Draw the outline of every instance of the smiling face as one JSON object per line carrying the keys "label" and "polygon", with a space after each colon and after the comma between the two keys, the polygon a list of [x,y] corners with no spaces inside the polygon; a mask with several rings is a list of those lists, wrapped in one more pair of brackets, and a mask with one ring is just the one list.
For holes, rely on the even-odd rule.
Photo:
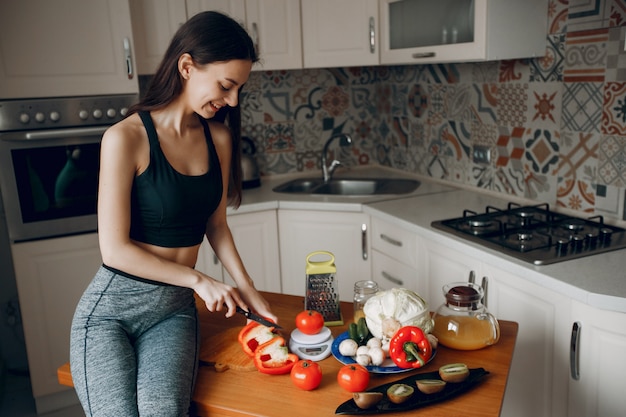
{"label": "smiling face", "polygon": [[194,64],[191,58],[182,56],[179,68],[184,80],[183,95],[186,95],[187,102],[194,112],[207,119],[212,118],[220,108],[226,106],[237,107],[239,90],[248,79],[252,66],[251,60],[232,60],[201,65]]}

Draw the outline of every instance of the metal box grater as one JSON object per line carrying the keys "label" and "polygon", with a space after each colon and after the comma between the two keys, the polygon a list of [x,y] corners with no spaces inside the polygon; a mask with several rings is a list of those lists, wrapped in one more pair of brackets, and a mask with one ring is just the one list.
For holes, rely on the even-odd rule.
{"label": "metal box grater", "polygon": [[[336,268],[334,262],[335,259],[332,253],[325,251],[317,251],[309,254],[306,258],[306,282],[305,309],[318,311],[323,315],[326,326],[342,325],[343,321],[340,306],[338,287],[336,277]],[[330,259],[323,261],[312,261],[311,258],[316,255],[321,255],[326,256]]]}

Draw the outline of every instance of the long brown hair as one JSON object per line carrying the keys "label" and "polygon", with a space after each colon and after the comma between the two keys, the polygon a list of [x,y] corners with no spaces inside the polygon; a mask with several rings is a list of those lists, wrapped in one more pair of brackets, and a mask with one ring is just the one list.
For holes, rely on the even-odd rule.
{"label": "long brown hair", "polygon": [[[200,65],[237,59],[249,60],[253,63],[258,62],[258,56],[251,38],[242,25],[226,15],[213,11],[207,11],[195,15],[178,29],[167,50],[141,101],[129,109],[128,115],[141,111],[153,111],[166,106],[182,93],[183,80],[178,70],[178,58],[186,52]],[[237,207],[241,204],[242,184],[241,159],[241,116],[239,103],[236,107],[223,107],[213,119],[227,124],[231,131],[232,141],[232,152],[228,196],[228,204]]]}

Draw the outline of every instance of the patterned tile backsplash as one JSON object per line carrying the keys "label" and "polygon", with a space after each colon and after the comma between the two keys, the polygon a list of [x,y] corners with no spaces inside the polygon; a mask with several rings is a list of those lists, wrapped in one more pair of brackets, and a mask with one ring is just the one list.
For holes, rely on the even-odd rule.
{"label": "patterned tile backsplash", "polygon": [[[597,213],[624,220],[626,174],[626,0],[550,0],[548,15],[549,24],[545,56],[537,59],[432,65],[366,67],[253,72],[242,94],[244,133],[256,142],[261,173],[267,175],[297,172],[320,172],[320,154],[325,141],[336,132],[352,134],[355,143],[350,148],[333,145],[331,149],[345,165],[380,164],[448,181],[527,198],[578,211],[585,216]],[[475,145],[487,146],[492,156],[490,164],[473,163],[472,152]]]}

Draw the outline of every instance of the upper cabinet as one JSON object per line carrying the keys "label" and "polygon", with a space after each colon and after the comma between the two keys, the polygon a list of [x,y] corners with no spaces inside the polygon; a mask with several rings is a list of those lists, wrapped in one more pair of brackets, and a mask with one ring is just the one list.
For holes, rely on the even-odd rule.
{"label": "upper cabinet", "polygon": [[255,65],[253,70],[275,70],[302,69],[302,53],[300,11],[300,0],[246,0],[246,26],[257,46],[260,56],[260,62]]}
{"label": "upper cabinet", "polygon": [[302,13],[302,37],[304,61],[304,68],[329,67],[366,66],[379,64],[378,37],[378,0],[324,0],[308,1],[301,1]]}
{"label": "upper cabinet", "polygon": [[129,0],[133,30],[133,36],[136,47],[136,66],[139,74],[154,74],[175,32],[187,19],[185,0]]}
{"label": "upper cabinet", "polygon": [[140,74],[153,74],[176,30],[190,17],[202,11],[215,10],[227,14],[244,25],[250,34],[260,54],[260,62],[255,65],[253,70],[294,69],[302,68],[302,57],[300,19],[300,0],[135,0],[130,0],[134,36],[137,46],[137,66]]}
{"label": "upper cabinet", "polygon": [[139,89],[134,67],[132,31],[128,0],[111,0],[92,2],[78,0],[59,2],[44,0],[25,1],[0,1],[0,99],[59,97],[110,94],[136,94]]}
{"label": "upper cabinet", "polygon": [[543,56],[546,50],[548,0],[440,0],[436,2],[429,0],[380,0],[380,21],[381,33],[380,64],[408,64],[481,61]]}

